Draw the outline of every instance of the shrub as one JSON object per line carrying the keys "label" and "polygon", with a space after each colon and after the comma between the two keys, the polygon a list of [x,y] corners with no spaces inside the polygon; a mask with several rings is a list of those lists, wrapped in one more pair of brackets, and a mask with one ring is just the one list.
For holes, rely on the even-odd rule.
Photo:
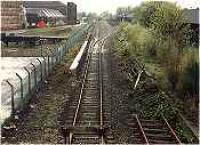
{"label": "shrub", "polygon": [[118,56],[123,60],[130,57],[130,54],[128,50],[129,49],[128,44],[129,46],[127,39],[128,41],[128,36],[129,24],[127,23],[121,23],[117,32],[114,37],[114,44],[117,50],[117,56]]}
{"label": "shrub", "polygon": [[141,110],[145,118],[151,119],[155,118],[153,119],[158,119],[162,118],[162,116],[166,117],[169,120],[173,120],[176,115],[177,111],[177,107],[173,106],[173,109],[172,107],[166,98],[160,93],[156,93],[151,97],[149,97],[143,100],[144,101],[142,106],[144,107]]}
{"label": "shrub", "polygon": [[181,61],[181,68],[179,72],[179,81],[177,87],[178,92],[180,95],[184,95],[189,94],[195,96],[193,95],[198,95],[199,87],[199,69],[198,54],[198,50],[195,50],[194,48],[190,48],[185,50],[183,57]]}
{"label": "shrub", "polygon": [[154,53],[155,47],[155,40],[152,35],[150,31],[147,29],[138,24],[136,24],[129,26],[128,36],[129,48],[129,49],[131,56],[138,56],[151,55],[155,55],[155,51]]}
{"label": "shrub", "polygon": [[198,141],[189,128],[185,127],[185,126],[181,120],[179,119],[176,123],[176,132],[179,137],[180,137],[182,142],[187,143],[198,143]]}

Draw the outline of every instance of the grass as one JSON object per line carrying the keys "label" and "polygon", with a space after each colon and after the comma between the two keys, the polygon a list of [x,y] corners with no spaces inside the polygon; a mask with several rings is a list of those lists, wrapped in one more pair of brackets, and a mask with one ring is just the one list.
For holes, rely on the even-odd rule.
{"label": "grass", "polygon": [[[2,56],[8,56],[12,57],[17,56],[40,56],[41,54],[41,47],[42,49],[42,53],[45,57],[48,54],[50,54],[55,51],[54,49],[58,47],[58,44],[57,45],[53,44],[43,44],[42,47],[38,45],[35,46],[29,45],[20,44],[16,45],[15,43],[11,43],[10,42],[9,47],[8,47],[3,44],[1,45],[2,51],[1,49],[2,53]],[[62,42],[64,41],[60,42],[59,43],[60,44],[64,43]]]}
{"label": "grass", "polygon": [[71,30],[71,28],[59,27],[48,27],[44,28],[41,28],[27,29],[28,30],[24,33],[22,34],[29,35],[50,35],[54,36],[52,35],[61,36],[68,36],[68,35]]}
{"label": "grass", "polygon": [[[59,143],[62,138],[59,132],[60,126],[59,121],[60,115],[63,110],[65,103],[69,101],[70,97],[77,95],[79,89],[75,86],[77,91],[71,90],[71,84],[73,80],[72,76],[67,75],[63,73],[65,64],[70,64],[68,61],[68,56],[66,55],[61,63],[56,66],[52,72],[52,73],[47,79],[47,84],[43,84],[41,90],[33,96],[29,104],[30,108],[26,113],[24,118],[19,120],[16,122],[17,130],[13,132],[4,139],[2,143],[30,143],[34,144],[49,143]],[[76,48],[71,48],[74,49]]]}

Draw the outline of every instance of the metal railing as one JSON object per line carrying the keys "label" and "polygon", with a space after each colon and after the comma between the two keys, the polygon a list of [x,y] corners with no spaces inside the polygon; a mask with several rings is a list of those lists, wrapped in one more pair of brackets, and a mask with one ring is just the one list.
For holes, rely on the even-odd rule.
{"label": "metal railing", "polygon": [[[73,47],[76,43],[77,42],[81,40],[81,39],[88,30],[90,26],[88,25],[83,25],[85,26],[81,26],[78,30],[72,31],[68,38],[64,43],[60,44],[56,43],[56,48],[51,53],[44,56],[37,57],[35,61],[24,67],[23,66],[24,73],[25,71],[26,75],[23,75],[19,73],[16,73],[16,78],[5,80],[2,81],[7,88],[6,89],[7,92],[2,93],[2,98],[6,99],[6,101],[2,100],[1,106],[5,108],[7,108],[7,110],[3,110],[9,112],[10,116],[13,117],[16,115],[16,112],[22,112],[20,111],[24,109],[24,107],[32,95],[34,93],[37,91],[41,84],[45,79],[51,72],[56,64],[57,64],[62,60],[64,55],[66,54],[69,49]],[[7,119],[5,118],[1,118],[1,121],[3,122]],[[20,83],[15,83],[18,82]]]}

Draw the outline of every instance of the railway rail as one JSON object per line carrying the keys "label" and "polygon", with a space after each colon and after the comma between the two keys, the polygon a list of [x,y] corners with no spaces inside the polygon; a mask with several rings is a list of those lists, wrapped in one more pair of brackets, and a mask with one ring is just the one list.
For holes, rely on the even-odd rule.
{"label": "railway rail", "polygon": [[180,140],[173,129],[172,128],[167,120],[163,116],[162,120],[147,120],[139,118],[138,115],[134,114],[129,121],[129,128],[132,130],[133,134],[130,138],[130,143],[147,144],[182,144]]}
{"label": "railway rail", "polygon": [[104,118],[105,114],[104,113],[104,101],[103,97],[104,93],[103,88],[103,76],[102,51],[102,47],[104,47],[104,40],[99,40],[93,45],[95,46],[98,42],[98,47],[96,47],[97,51],[89,52],[90,50],[86,50],[90,53],[88,53],[85,66],[85,71],[82,82],[81,87],[80,94],[77,98],[73,100],[68,111],[71,113],[67,115],[63,124],[65,127],[62,128],[62,132],[64,133],[64,139],[65,137],[64,143],[75,144],[81,143],[92,144],[98,144],[111,143],[113,139],[112,135],[108,133],[109,128],[105,127],[106,122]]}
{"label": "railway rail", "polygon": [[[176,133],[175,127],[170,125],[170,122],[163,116],[158,120],[148,120],[141,116],[142,120],[136,115],[137,119],[133,119],[131,122],[127,123],[134,125],[129,127],[131,128],[135,128],[135,122],[138,122],[139,125],[138,125],[141,130],[141,136],[143,136],[143,139],[139,138],[139,143],[156,144],[182,144],[182,142],[180,138]],[[132,103],[136,104],[135,108],[136,109],[131,111],[138,115],[141,110],[138,110],[137,105],[142,106],[145,100],[151,100],[152,98],[155,94],[155,92],[162,92],[160,93],[170,104],[170,108],[171,106],[173,110],[175,113],[171,100],[161,91],[156,87],[156,84],[154,78],[144,69],[144,65],[142,66],[136,59],[135,62],[130,63],[134,66],[129,66],[128,72],[134,76],[130,77],[127,78],[136,78],[138,79],[140,72],[144,72],[143,77],[141,80],[142,84],[141,82],[142,87],[140,86],[139,90],[134,92],[132,100],[133,101]],[[145,86],[144,82],[146,77],[151,84],[147,86]],[[199,139],[195,138],[192,142],[191,140],[191,143],[197,143]],[[177,116],[181,119],[180,115],[178,112]],[[189,128],[187,129],[192,129],[187,125],[185,126]],[[136,85],[132,88],[136,89]],[[139,83],[137,82],[137,80],[135,84]],[[180,120],[183,121],[184,124],[184,120]],[[195,133],[194,136],[195,137]]]}

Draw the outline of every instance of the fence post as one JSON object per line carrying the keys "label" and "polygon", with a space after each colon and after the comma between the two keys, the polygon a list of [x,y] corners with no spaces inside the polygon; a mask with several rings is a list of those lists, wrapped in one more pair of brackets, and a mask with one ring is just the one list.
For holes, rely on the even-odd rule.
{"label": "fence post", "polygon": [[51,70],[53,70],[54,62],[54,56],[51,56]]}
{"label": "fence post", "polygon": [[32,94],[31,91],[31,74],[27,68],[25,66],[24,68],[25,70],[28,74],[28,93],[31,94]]}
{"label": "fence post", "polygon": [[11,116],[13,117],[15,114],[15,109],[14,106],[15,108],[14,101],[14,87],[7,79],[6,81],[11,88]]}
{"label": "fence post", "polygon": [[61,50],[61,61],[63,59],[64,53],[63,51],[65,50],[63,50],[64,48],[62,45]]}
{"label": "fence post", "polygon": [[54,61],[53,59],[54,55],[53,51],[51,50],[50,49],[51,53],[51,62],[52,66],[51,67],[51,71],[53,69]]}
{"label": "fence post", "polygon": [[24,89],[23,84],[23,80],[21,76],[17,73],[16,74],[16,75],[19,79],[20,81],[21,91],[21,95],[22,107],[22,111],[24,107],[24,94],[23,87]]}
{"label": "fence post", "polygon": [[46,67],[46,60],[44,56],[42,56],[42,57],[44,61],[44,78],[47,74]]}
{"label": "fence post", "polygon": [[55,49],[56,51],[55,50],[56,58],[56,64],[59,58],[58,52],[58,48],[57,45]]}
{"label": "fence post", "polygon": [[48,74],[49,76],[50,68],[50,58],[48,54],[47,58],[48,56]]}
{"label": "fence post", "polygon": [[40,47],[40,55],[41,57],[43,53],[42,52],[42,39],[39,39]]}
{"label": "fence post", "polygon": [[43,80],[43,76],[42,67],[42,63],[38,57],[37,59],[40,64],[41,77],[41,82]]}
{"label": "fence post", "polygon": [[34,71],[34,84],[36,88],[37,82],[37,73],[36,66],[31,62],[32,67],[33,65]]}

